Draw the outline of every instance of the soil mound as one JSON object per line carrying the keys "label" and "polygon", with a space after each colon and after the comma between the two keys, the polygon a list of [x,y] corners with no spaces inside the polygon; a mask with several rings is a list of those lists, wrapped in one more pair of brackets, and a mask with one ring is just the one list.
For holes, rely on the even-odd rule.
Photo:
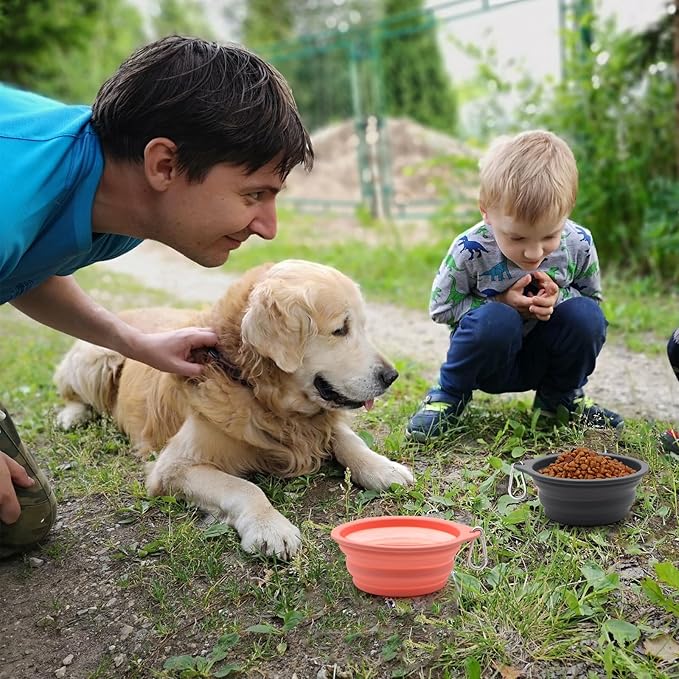
{"label": "soil mound", "polygon": [[[450,165],[435,163],[437,159],[451,156],[475,159],[479,154],[455,138],[427,128],[409,119],[397,118],[387,120],[386,126],[389,165],[391,169],[395,201],[399,203],[410,203],[416,201],[436,200],[440,196],[438,187],[443,182],[452,181],[455,170]],[[353,120],[347,120],[318,130],[311,136],[316,158],[313,171],[308,174],[298,166],[293,170],[287,180],[286,198],[343,201],[359,201],[361,197],[358,156],[359,137]],[[374,134],[369,130],[366,137],[370,161],[377,167],[377,146],[374,142]]]}

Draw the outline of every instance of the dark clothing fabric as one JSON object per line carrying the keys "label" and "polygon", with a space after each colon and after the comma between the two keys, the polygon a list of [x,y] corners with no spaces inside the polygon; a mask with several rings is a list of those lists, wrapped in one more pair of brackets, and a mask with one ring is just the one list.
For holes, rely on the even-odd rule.
{"label": "dark clothing fabric", "polygon": [[679,378],[679,328],[677,328],[670,337],[667,346],[667,352],[670,364],[678,380]]}
{"label": "dark clothing fabric", "polygon": [[597,357],[605,342],[607,324],[603,313],[595,300],[585,297],[574,297],[556,306],[549,321],[539,322],[527,335],[523,335],[524,322],[519,313],[511,307],[502,303],[486,304],[465,314],[451,337],[447,358],[441,367],[439,384],[442,391],[437,397],[435,389],[430,392],[433,400],[469,400],[474,388],[490,393],[536,390],[544,403],[555,407],[560,403],[569,403],[581,393],[581,389],[594,369]]}

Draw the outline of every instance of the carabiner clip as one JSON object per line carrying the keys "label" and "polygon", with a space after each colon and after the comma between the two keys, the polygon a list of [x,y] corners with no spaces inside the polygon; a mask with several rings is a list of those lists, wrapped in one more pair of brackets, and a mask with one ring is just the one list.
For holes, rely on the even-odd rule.
{"label": "carabiner clip", "polygon": [[[513,463],[510,468],[507,493],[511,499],[519,501],[526,499],[527,495],[527,487],[524,474],[516,470]],[[519,491],[519,495],[514,495],[513,491],[515,483]]]}
{"label": "carabiner clip", "polygon": [[480,532],[478,537],[481,559],[481,563],[475,563],[473,557],[475,549],[475,541],[470,545],[467,557],[467,566],[472,569],[478,571],[484,570],[488,564],[487,543],[485,533],[482,527],[476,526],[471,530]]}

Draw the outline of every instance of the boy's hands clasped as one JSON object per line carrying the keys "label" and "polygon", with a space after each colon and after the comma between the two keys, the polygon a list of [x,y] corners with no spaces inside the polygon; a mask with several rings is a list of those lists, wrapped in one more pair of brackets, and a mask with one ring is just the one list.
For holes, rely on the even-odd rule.
{"label": "boy's hands clasped", "polygon": [[[551,317],[559,295],[559,287],[547,274],[541,271],[537,271],[532,274],[527,274],[518,280],[506,291],[496,296],[495,300],[506,304],[517,310],[523,318],[533,318],[543,321],[548,321]],[[533,283],[533,290],[526,289]]]}

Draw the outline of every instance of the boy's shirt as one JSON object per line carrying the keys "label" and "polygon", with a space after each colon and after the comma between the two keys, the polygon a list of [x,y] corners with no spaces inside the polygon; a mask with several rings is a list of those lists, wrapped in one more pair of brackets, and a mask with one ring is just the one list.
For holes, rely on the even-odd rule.
{"label": "boy's shirt", "polygon": [[[460,320],[467,312],[492,301],[494,296],[505,291],[528,272],[522,269],[506,258],[497,245],[491,227],[481,222],[455,238],[433,282],[429,313],[434,321],[448,324],[452,329],[456,328]],[[588,230],[567,219],[562,233],[560,246],[542,262],[538,270],[546,273],[560,288],[557,305],[575,296],[587,296],[598,302],[602,301],[599,261],[591,234]],[[524,333],[529,332],[538,321],[534,319],[526,319],[524,323]]]}
{"label": "boy's shirt", "polygon": [[0,84],[0,304],[20,296],[53,275],[67,275],[91,263],[119,256],[141,243],[139,239],[110,234],[93,234],[91,221],[93,202],[103,170],[104,160],[98,138],[91,125],[91,111],[89,107],[68,105]]}

